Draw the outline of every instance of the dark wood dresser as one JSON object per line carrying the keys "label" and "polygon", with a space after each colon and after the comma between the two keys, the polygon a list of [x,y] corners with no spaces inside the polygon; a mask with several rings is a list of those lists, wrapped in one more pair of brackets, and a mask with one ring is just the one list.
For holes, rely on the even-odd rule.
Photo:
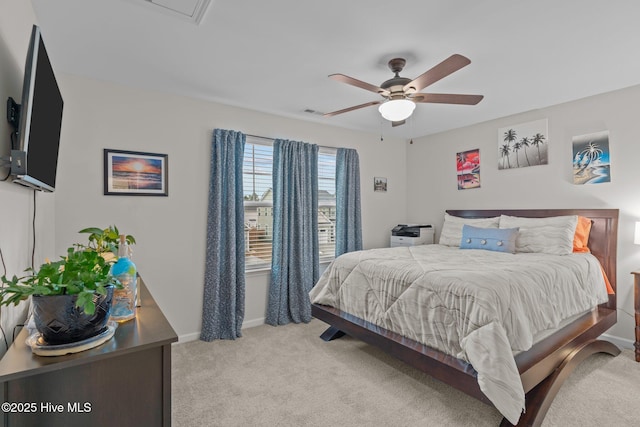
{"label": "dark wood dresser", "polygon": [[30,347],[24,343],[29,334],[23,329],[0,362],[2,416],[0,425],[9,427],[48,426],[171,426],[171,343],[177,342],[177,336],[140,277],[141,305],[138,309],[136,318],[118,325],[113,338],[94,349],[64,356],[46,357],[33,355]]}

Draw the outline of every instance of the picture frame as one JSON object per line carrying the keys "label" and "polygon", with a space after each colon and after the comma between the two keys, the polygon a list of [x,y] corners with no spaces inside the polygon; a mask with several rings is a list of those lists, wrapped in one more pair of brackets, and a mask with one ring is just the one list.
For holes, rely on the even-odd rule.
{"label": "picture frame", "polygon": [[474,149],[456,153],[456,163],[458,186],[458,190],[463,190],[476,188],[480,188],[480,149]]}
{"label": "picture frame", "polygon": [[110,149],[104,149],[104,195],[149,196],[168,196],[168,154],[161,154]]}
{"label": "picture frame", "polygon": [[498,129],[498,170],[502,170],[535,166],[548,164],[549,141],[548,120],[547,118],[537,120],[504,127]]}
{"label": "picture frame", "polygon": [[387,192],[387,178],[385,177],[374,177],[374,192]]}
{"label": "picture frame", "polygon": [[577,185],[607,183],[611,182],[611,163],[609,137],[609,130],[572,137],[573,159],[573,183]]}

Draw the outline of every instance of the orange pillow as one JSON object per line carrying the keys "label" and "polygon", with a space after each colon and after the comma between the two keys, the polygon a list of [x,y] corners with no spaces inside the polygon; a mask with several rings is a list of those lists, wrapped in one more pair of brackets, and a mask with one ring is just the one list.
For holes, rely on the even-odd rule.
{"label": "orange pillow", "polygon": [[[579,252],[583,253],[586,252],[590,252],[588,245],[589,236],[592,224],[590,219],[579,215],[574,237],[573,246],[573,253]],[[608,294],[613,294],[615,293],[602,266],[601,265],[601,269]]]}
{"label": "orange pillow", "polygon": [[573,244],[573,253],[578,252],[582,253],[586,252],[590,252],[588,245],[589,235],[591,228],[592,223],[590,219],[579,215],[574,237]]}
{"label": "orange pillow", "polygon": [[601,268],[607,291],[608,294],[615,294],[615,293],[605,272],[603,267],[601,265]]}

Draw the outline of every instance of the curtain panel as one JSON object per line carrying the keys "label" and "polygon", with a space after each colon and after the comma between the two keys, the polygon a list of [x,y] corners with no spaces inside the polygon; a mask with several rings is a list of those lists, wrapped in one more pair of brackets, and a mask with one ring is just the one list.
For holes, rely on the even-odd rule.
{"label": "curtain panel", "polygon": [[336,246],[335,253],[336,257],[347,252],[357,251],[362,249],[362,236],[360,190],[360,181],[359,158],[357,151],[354,149],[338,148],[336,155]]}
{"label": "curtain panel", "polygon": [[273,325],[311,321],[311,306],[308,294],[319,277],[318,212],[318,145],[301,142],[276,139],[274,143],[273,184],[273,236],[271,281],[269,290],[266,323]]}
{"label": "curtain panel", "polygon": [[241,329],[244,316],[245,284],[245,271],[244,214],[242,177],[242,169],[246,136],[240,132],[220,129],[215,129],[212,144],[206,246],[206,264],[205,269],[201,340],[210,341],[217,339],[234,339],[241,336]]}

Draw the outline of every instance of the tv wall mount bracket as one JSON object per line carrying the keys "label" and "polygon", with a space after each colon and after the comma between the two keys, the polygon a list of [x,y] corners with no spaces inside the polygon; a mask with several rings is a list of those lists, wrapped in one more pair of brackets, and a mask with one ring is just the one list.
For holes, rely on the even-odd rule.
{"label": "tv wall mount bracket", "polygon": [[7,120],[11,125],[17,133],[18,132],[20,115],[21,105],[16,102],[12,97],[8,97],[7,102]]}
{"label": "tv wall mount bracket", "polygon": [[[11,166],[16,173],[25,173],[25,157],[24,152],[20,152],[19,150],[15,150],[12,142],[11,153],[10,157],[2,156],[0,158],[0,167],[6,167]],[[19,131],[19,125],[21,106],[11,96],[7,100],[7,120],[14,129],[13,133],[17,135]]]}

